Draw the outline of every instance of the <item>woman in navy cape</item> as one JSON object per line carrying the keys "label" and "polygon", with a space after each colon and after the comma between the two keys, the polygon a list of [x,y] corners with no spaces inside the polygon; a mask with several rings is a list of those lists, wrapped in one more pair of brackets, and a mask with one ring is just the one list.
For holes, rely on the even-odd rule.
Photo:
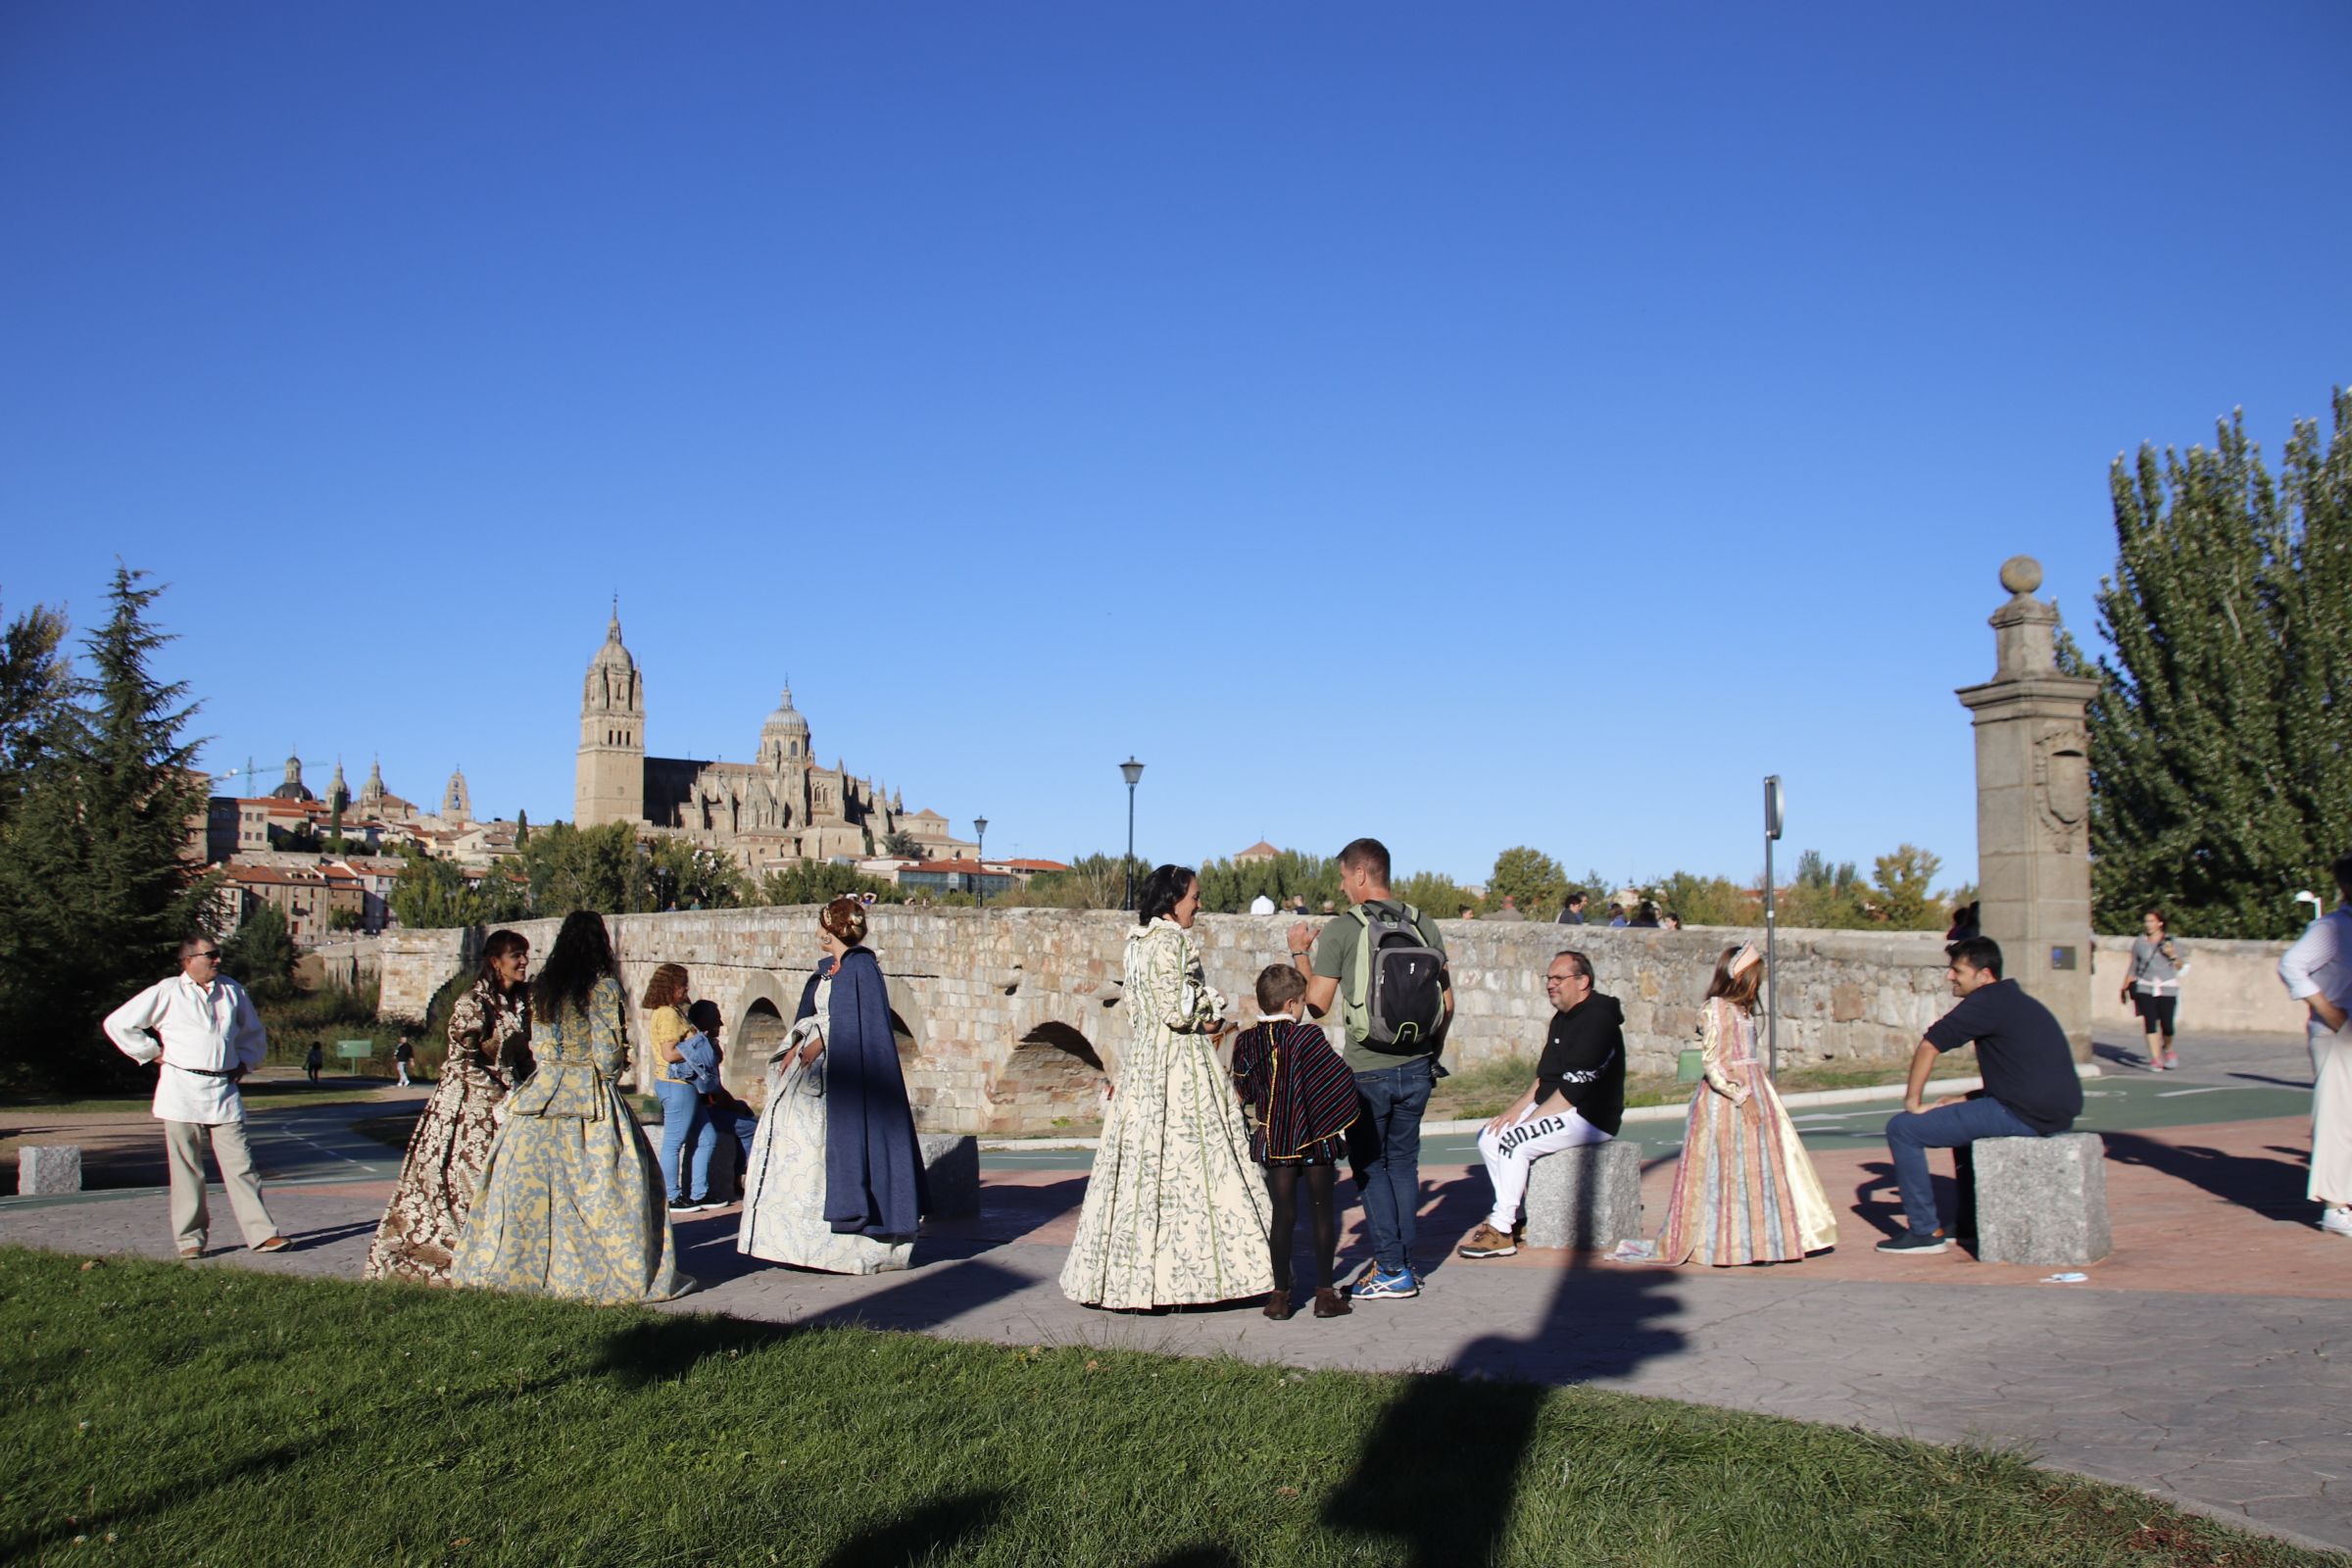
{"label": "woman in navy cape", "polygon": [[827,956],[805,988],[792,1038],[769,1063],[768,1093],[750,1165],[739,1248],[755,1256],[832,1272],[866,1273],[906,1268],[926,1198],[920,1152],[894,1036],[885,983],[876,956],[861,945],[867,929],[864,905],[844,897],[826,906],[818,920]]}

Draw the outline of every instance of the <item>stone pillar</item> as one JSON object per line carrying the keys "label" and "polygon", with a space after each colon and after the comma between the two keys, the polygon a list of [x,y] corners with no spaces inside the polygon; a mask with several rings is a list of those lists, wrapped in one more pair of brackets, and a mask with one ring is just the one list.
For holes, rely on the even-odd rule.
{"label": "stone pillar", "polygon": [[2061,674],[2055,662],[2056,608],[2032,596],[2043,578],[2038,562],[2020,555],[2003,564],[1999,580],[2013,595],[1990,618],[1997,644],[1994,679],[1957,690],[1958,701],[1972,710],[1976,741],[1981,930],[2002,947],[2004,973],[2049,1006],[2065,1027],[2079,1061],[2090,1059],[2092,944],[2087,834],[2088,779],[2086,706],[2098,682]]}

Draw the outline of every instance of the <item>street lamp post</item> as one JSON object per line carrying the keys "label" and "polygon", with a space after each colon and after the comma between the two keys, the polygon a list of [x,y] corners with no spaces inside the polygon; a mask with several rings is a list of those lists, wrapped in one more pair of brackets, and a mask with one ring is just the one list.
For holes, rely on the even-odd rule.
{"label": "street lamp post", "polygon": [[1123,863],[1125,881],[1124,909],[1133,910],[1135,906],[1133,880],[1134,851],[1135,792],[1145,766],[1131,756],[1120,767],[1129,791],[1130,802],[1126,855]]}
{"label": "street lamp post", "polygon": [[986,817],[976,817],[974,821],[977,842],[975,863],[978,868],[975,877],[975,889],[979,905],[984,907],[986,891],[984,854],[985,834],[988,823]]}

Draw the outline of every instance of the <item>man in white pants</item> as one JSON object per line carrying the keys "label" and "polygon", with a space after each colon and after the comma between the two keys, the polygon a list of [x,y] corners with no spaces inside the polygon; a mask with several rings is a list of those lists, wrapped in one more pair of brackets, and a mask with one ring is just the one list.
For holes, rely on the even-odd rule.
{"label": "man in white pants", "polygon": [[2311,1157],[2308,1196],[2322,1204],[2321,1231],[2352,1239],[2352,1028],[2347,1028],[2347,1011],[2352,1009],[2352,853],[2336,859],[2332,869],[2342,903],[2332,911],[2313,923],[2281,959],[2278,970],[2292,997],[2308,1006],[2307,1040],[2315,1073]]}
{"label": "man in white pants", "polygon": [[136,995],[104,1019],[108,1037],[135,1062],[161,1062],[152,1112],[164,1125],[170,1175],[170,1211],[175,1245],[182,1259],[200,1256],[209,1235],[203,1146],[208,1133],[229,1200],[248,1245],[256,1251],[277,1251],[288,1247],[265,1207],[246,1136],[239,1080],[263,1061],[267,1037],[249,997],[236,982],[220,974],[219,945],[207,936],[182,941],[179,951],[181,972]]}
{"label": "man in white pants", "polygon": [[1495,1196],[1492,1213],[1457,1248],[1460,1256],[1473,1259],[1514,1255],[1521,1208],[1534,1159],[1566,1148],[1601,1144],[1615,1138],[1623,1118],[1625,1066],[1621,1007],[1614,998],[1595,992],[1592,962],[1582,952],[1567,950],[1554,956],[1544,982],[1554,1012],[1534,1085],[1481,1132],[1478,1144]]}

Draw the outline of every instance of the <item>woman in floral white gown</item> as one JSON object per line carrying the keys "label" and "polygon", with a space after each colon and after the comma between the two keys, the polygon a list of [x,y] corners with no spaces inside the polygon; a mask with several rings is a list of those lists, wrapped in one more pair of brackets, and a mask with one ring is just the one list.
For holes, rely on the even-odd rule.
{"label": "woman in floral white gown", "polygon": [[1124,1002],[1131,1026],[1071,1248],[1059,1282],[1066,1295],[1079,1303],[1124,1309],[1221,1301],[1263,1295],[1273,1287],[1268,1242],[1270,1209],[1237,1099],[1215,1053],[1225,1000],[1208,987],[1191,928],[1200,901],[1192,869],[1163,864],[1146,881],[1137,925],[1126,942]]}

